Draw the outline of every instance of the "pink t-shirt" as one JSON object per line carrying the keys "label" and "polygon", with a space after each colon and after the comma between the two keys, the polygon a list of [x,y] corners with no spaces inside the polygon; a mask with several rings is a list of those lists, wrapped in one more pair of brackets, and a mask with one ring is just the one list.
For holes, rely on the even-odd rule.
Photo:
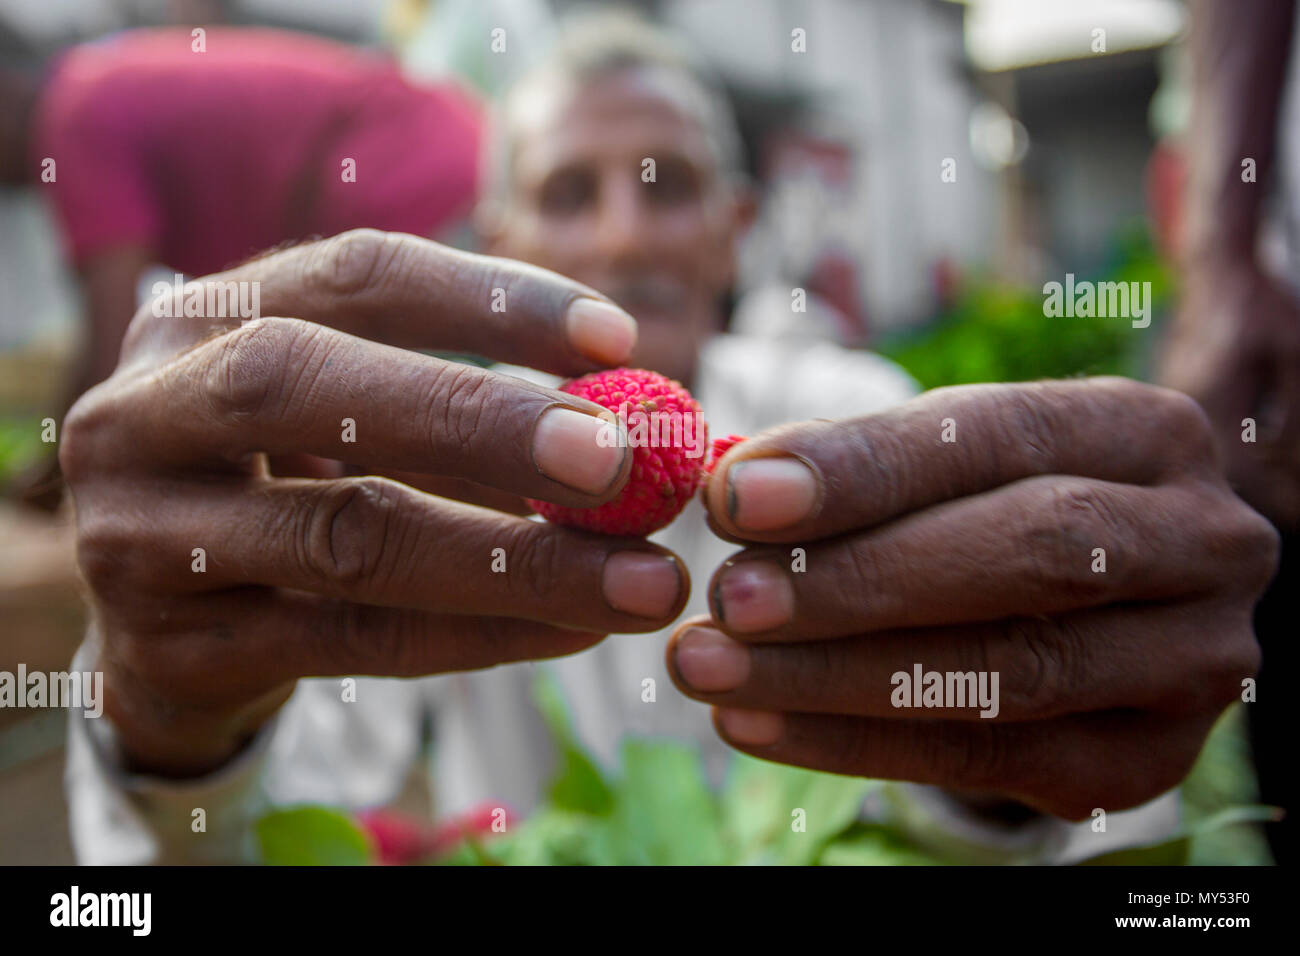
{"label": "pink t-shirt", "polygon": [[206,31],[205,52],[193,52],[190,30],[161,29],[125,32],[69,51],[55,66],[37,106],[32,158],[39,175],[45,158],[55,160],[55,182],[45,184],[57,205],[70,255],[77,264],[111,246],[132,242],[147,244],[162,264],[194,276],[219,271],[277,243],[364,226],[429,236],[469,210],[474,194],[481,123],[477,104],[457,88],[412,86],[387,59],[324,40],[281,31],[213,28]]}

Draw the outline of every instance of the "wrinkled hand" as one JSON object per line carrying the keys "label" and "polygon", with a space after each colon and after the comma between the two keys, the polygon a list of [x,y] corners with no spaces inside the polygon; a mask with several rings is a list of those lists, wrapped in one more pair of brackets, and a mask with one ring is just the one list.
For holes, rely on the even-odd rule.
{"label": "wrinkled hand", "polygon": [[[1219,263],[1187,270],[1182,307],[1162,354],[1159,381],[1197,398],[1209,416],[1224,456],[1227,475],[1240,495],[1283,530],[1300,530],[1300,308],[1293,297],[1251,264]],[[1244,419],[1254,419],[1255,442],[1242,440],[1248,429]]]}
{"label": "wrinkled hand", "polygon": [[[632,465],[629,449],[599,446],[600,406],[528,382],[405,350],[417,347],[477,353],[562,374],[577,374],[626,357],[635,336],[635,324],[592,291],[547,272],[507,261],[462,254],[413,237],[360,231],[272,255],[205,282],[260,282],[261,313],[286,317],[251,321],[156,317],[147,305],[133,320],[116,374],[81,398],[66,420],[59,458],[75,499],[79,562],[92,594],[99,668],[105,672],[105,706],[136,769],[180,776],[199,773],[224,763],[289,696],[298,677],[357,674],[411,677],[572,653],[613,632],[654,631],[679,614],[690,587],[680,561],[645,541],[593,536],[428,495],[385,477],[341,477],[341,460],[373,470],[445,476],[509,493],[579,506],[600,504],[618,493]],[[345,441],[345,419],[353,420],[355,441]]]}
{"label": "wrinkled hand", "polygon": [[[998,795],[1068,819],[1136,805],[1165,791],[1185,777],[1217,715],[1238,695],[1260,661],[1250,611],[1277,563],[1277,533],[1234,495],[1216,469],[1211,436],[1202,411],[1184,395],[1118,378],[939,389],[887,413],[837,422],[811,422],[774,429],[736,446],[721,460],[704,493],[715,531],[749,546],[720,567],[709,584],[712,616],[680,625],[668,649],[669,670],[684,693],[715,706],[715,726],[727,742],[758,757],[832,772],[930,783],[971,795]],[[999,676],[995,716],[981,717],[979,707],[894,707],[897,672],[912,676],[915,668]]]}

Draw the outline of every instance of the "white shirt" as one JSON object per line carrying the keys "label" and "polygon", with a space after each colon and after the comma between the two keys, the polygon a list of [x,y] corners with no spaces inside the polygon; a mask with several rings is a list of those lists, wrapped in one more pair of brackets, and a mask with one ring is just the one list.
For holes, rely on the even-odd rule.
{"label": "white shirt", "polygon": [[[343,702],[339,678],[302,679],[289,701],[240,756],[210,776],[178,783],[122,773],[108,718],[89,719],[70,711],[67,781],[74,848],[81,863],[254,862],[258,858],[251,826],[270,805],[312,802],[353,809],[384,804],[396,796],[421,753],[423,720],[431,718],[434,744],[429,771],[438,814],[455,814],[489,801],[525,816],[539,804],[554,767],[554,748],[530,695],[537,668],[548,667],[563,688],[579,739],[606,767],[615,768],[620,741],[627,735],[670,737],[698,745],[710,781],[720,784],[731,752],[712,729],[708,706],[681,696],[667,674],[663,653],[672,628],[648,635],[612,635],[591,649],[558,661],[517,663],[471,673],[412,679],[358,678],[355,702]],[[710,436],[750,435],[779,424],[818,418],[837,419],[881,411],[916,394],[916,385],[899,367],[874,354],[842,349],[830,343],[718,336],[702,349],[695,394],[706,414]],[[903,822],[920,830],[933,846],[936,830],[955,837],[940,844],[975,847],[982,860],[1005,855],[1051,862],[1092,855],[1170,833],[1179,823],[1176,790],[1142,808],[1110,815],[1106,834],[1091,833],[1088,827],[1044,817],[1015,834],[992,830],[951,806],[935,788],[898,785],[911,807]],[[685,614],[707,613],[706,584],[713,570],[737,548],[708,532],[698,497],[673,524],[652,538],[685,559],[694,587]],[[196,807],[205,810],[207,832],[195,833],[191,825]],[[655,701],[643,700],[644,679],[655,681]],[[84,644],[74,666],[84,670],[89,648]]]}

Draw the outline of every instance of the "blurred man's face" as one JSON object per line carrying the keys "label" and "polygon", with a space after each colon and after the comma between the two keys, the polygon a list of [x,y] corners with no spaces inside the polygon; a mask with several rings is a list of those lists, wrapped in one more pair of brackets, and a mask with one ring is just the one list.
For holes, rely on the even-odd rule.
{"label": "blurred man's face", "polygon": [[[531,102],[516,134],[512,192],[492,240],[492,252],[549,268],[591,286],[625,307],[639,321],[639,341],[632,363],[690,382],[701,343],[720,324],[719,303],[732,280],[739,205],[719,174],[717,157],[698,120],[654,71],[632,70],[614,73],[577,91],[554,84]],[[654,159],[654,181],[644,181],[645,159]]]}

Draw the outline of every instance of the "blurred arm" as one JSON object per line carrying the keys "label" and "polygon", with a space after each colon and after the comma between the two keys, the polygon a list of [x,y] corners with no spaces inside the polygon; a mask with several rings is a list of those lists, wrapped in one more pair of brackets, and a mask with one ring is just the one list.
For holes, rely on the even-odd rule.
{"label": "blurred arm", "polygon": [[87,319],[87,339],[60,411],[60,418],[80,395],[109,376],[116,367],[124,334],[136,310],[137,287],[142,274],[156,259],[153,251],[143,244],[128,243],[107,249],[88,259],[79,269],[84,297],[84,308]]}
{"label": "blurred arm", "polygon": [[[1235,491],[1281,529],[1300,526],[1300,313],[1293,282],[1280,282],[1264,264],[1255,249],[1277,155],[1279,114],[1287,81],[1295,15],[1291,0],[1267,0],[1246,4],[1207,0],[1194,5],[1190,45],[1193,73],[1193,115],[1184,151],[1190,164],[1182,249],[1181,305],[1160,357],[1158,380],[1195,398],[1210,417],[1223,455],[1225,471]],[[1254,160],[1256,181],[1243,181],[1245,160]],[[1247,437],[1246,427],[1258,427],[1258,436]]]}
{"label": "blurred arm", "polygon": [[[1193,110],[1186,150],[1190,165],[1187,228],[1183,253],[1191,264],[1223,257],[1253,260],[1267,182],[1274,165],[1279,107],[1283,96],[1295,14],[1293,0],[1260,0],[1244,5],[1233,0],[1201,0],[1193,5],[1189,49],[1192,61]],[[1242,162],[1249,157],[1255,161],[1257,182],[1242,182]]]}

